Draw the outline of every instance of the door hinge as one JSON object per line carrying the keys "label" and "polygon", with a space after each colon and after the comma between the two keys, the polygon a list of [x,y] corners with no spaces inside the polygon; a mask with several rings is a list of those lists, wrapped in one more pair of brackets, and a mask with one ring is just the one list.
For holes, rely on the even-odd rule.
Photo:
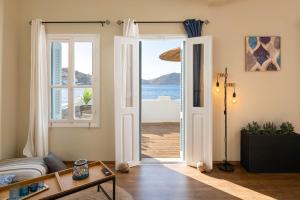
{"label": "door hinge", "polygon": [[183,119],[183,112],[181,110],[180,115],[180,119]]}

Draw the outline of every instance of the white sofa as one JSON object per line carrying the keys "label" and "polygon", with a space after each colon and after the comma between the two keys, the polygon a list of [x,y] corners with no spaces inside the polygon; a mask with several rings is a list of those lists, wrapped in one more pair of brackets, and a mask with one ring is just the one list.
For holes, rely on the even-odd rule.
{"label": "white sofa", "polygon": [[33,158],[21,158],[9,159],[0,161],[0,176],[9,175],[14,175],[16,176],[15,180],[16,182],[41,176],[47,174],[48,170],[48,169],[42,157],[35,157]]}

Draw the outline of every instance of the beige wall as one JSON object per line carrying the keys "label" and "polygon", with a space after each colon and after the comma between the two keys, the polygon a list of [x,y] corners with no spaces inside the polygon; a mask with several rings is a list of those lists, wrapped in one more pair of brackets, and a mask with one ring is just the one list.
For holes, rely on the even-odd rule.
{"label": "beige wall", "polygon": [[[19,18],[18,13],[19,9],[19,4],[18,0],[3,0],[2,5],[3,13],[1,10],[2,20],[0,31],[2,30],[2,35],[0,32],[0,37],[2,36],[2,47],[0,51],[2,58],[1,79],[1,93],[0,97],[1,101],[1,135],[2,137],[1,142],[2,158],[9,158],[17,156],[17,133],[16,129],[17,123],[16,112],[17,100],[17,94],[16,90],[17,84],[18,53],[18,44],[19,36],[18,29],[19,23],[18,25]],[[1,38],[0,40],[0,47],[1,45]]]}
{"label": "beige wall", "polygon": [[[18,76],[18,131],[18,151],[20,155],[26,139],[28,124],[29,99],[30,61],[30,27],[27,22],[33,18],[40,18],[46,20],[75,20],[110,19],[113,23],[109,26],[103,28],[96,25],[47,25],[47,32],[52,33],[101,33],[101,128],[94,129],[78,128],[50,128],[50,150],[66,160],[72,160],[83,157],[93,160],[114,160],[114,129],[113,80],[113,36],[121,34],[121,27],[115,24],[116,20],[130,17],[139,20],[180,20],[191,18],[209,19],[212,23],[204,28],[204,35],[214,35],[214,73],[224,70],[225,66],[229,68],[230,79],[237,83],[238,104],[229,106],[229,160],[239,160],[239,129],[249,121],[255,120],[259,121],[272,120],[277,121],[288,120],[296,124],[296,130],[300,133],[300,92],[298,88],[300,80],[296,78],[300,72],[299,63],[300,41],[300,13],[296,10],[300,5],[299,0],[247,0],[219,1],[209,4],[199,0],[179,0],[167,1],[154,0],[150,1],[140,0],[117,1],[91,0],[21,0],[20,46]],[[244,40],[246,35],[280,35],[282,39],[282,71],[278,72],[258,73],[245,73],[244,68]],[[222,96],[214,95],[214,160],[223,160],[223,119]],[[141,34],[181,34],[185,32],[181,25],[157,25],[140,25]]]}
{"label": "beige wall", "polygon": [[[2,102],[1,104],[2,96],[2,89],[1,91],[2,85],[2,78],[1,80],[2,74],[2,62],[3,42],[3,30],[4,12],[4,0],[0,0],[0,113],[2,113]],[[2,157],[2,133],[1,129],[2,125],[1,121],[1,114],[0,116],[0,160]]]}
{"label": "beige wall", "polygon": [[[242,1],[236,1],[228,6],[216,7],[210,8],[210,19],[213,23],[207,27],[207,32],[214,36],[214,68],[215,72],[220,71],[227,67],[229,68],[230,80],[237,83],[238,104],[234,105],[230,104],[229,109],[229,158],[232,160],[239,160],[240,154],[239,148],[240,144],[239,129],[247,123],[254,120],[261,122],[270,120],[278,123],[284,121],[291,121],[296,127],[296,131],[300,133],[300,92],[299,88],[300,82],[299,76],[300,72],[299,62],[300,45],[300,13],[298,9],[300,5],[300,1],[296,0],[246,0]],[[277,35],[281,36],[282,68],[281,72],[245,72],[244,67],[245,36],[249,35]],[[214,116],[214,153],[215,159],[220,159],[223,154],[223,131],[222,98],[215,95]]]}

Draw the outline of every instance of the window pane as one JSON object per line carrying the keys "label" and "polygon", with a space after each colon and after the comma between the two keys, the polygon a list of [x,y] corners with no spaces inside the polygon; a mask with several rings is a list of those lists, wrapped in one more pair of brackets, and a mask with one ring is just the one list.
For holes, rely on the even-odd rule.
{"label": "window pane", "polygon": [[194,107],[204,107],[204,69],[203,71],[204,65],[203,67],[204,59],[203,53],[204,53],[203,45],[201,44],[196,44],[194,45],[193,46],[193,103]]}
{"label": "window pane", "polygon": [[51,84],[54,85],[64,85],[68,84],[68,75],[69,55],[69,48],[68,43],[64,42],[52,42],[51,47]]}
{"label": "window pane", "polygon": [[74,102],[75,110],[74,108],[75,114],[75,119],[91,120],[92,118],[92,113],[93,97],[93,93],[92,88],[77,88],[75,89],[74,90]]}
{"label": "window pane", "polygon": [[52,88],[51,91],[51,119],[56,120],[68,119],[68,89],[66,88]]}
{"label": "window pane", "polygon": [[75,84],[80,85],[91,85],[92,83],[92,76],[93,56],[93,43],[91,42],[75,42],[74,46],[75,50],[74,54],[75,70]]}
{"label": "window pane", "polygon": [[133,96],[132,98],[133,90],[133,79],[132,81],[133,75],[132,76],[133,70],[133,45],[131,44],[123,44],[122,47],[122,59],[124,75],[125,83],[126,84],[125,91],[123,91],[125,95],[122,95],[126,98],[124,99],[125,105],[125,107],[132,107],[133,105]]}

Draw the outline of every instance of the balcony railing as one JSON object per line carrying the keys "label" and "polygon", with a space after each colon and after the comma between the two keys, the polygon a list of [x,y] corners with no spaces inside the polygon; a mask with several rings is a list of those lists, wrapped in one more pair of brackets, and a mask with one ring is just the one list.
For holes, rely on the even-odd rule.
{"label": "balcony railing", "polygon": [[142,102],[142,122],[145,123],[150,123],[171,122],[180,122],[180,100],[172,100],[170,96],[160,96],[159,98],[155,99],[143,99]]}

